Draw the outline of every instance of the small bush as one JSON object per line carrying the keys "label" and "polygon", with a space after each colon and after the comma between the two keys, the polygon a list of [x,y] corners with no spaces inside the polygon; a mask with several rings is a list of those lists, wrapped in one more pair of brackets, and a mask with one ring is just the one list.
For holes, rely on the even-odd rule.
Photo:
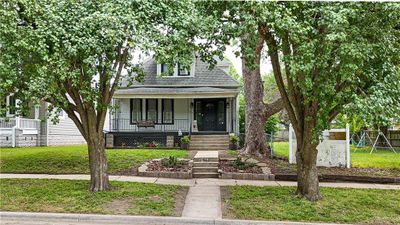
{"label": "small bush", "polygon": [[231,136],[230,137],[230,141],[233,145],[234,144],[238,143],[239,139],[240,138],[234,135],[233,135]]}
{"label": "small bush", "polygon": [[181,138],[181,142],[184,143],[190,143],[190,140],[188,136],[184,136]]}
{"label": "small bush", "polygon": [[249,163],[245,161],[241,160],[243,159],[239,157],[237,158],[233,161],[233,167],[239,170],[243,170],[254,167],[255,166],[257,165],[254,163]]}
{"label": "small bush", "polygon": [[162,159],[161,162],[162,166],[169,168],[176,168],[181,166],[182,165],[182,161],[181,163],[176,156],[169,156],[169,158]]}

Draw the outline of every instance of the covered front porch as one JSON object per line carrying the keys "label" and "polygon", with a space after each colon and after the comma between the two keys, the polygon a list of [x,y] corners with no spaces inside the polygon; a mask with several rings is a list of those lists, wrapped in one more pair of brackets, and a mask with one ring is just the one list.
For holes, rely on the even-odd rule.
{"label": "covered front porch", "polygon": [[112,104],[115,108],[115,112],[110,115],[110,132],[107,136],[107,146],[112,147],[123,146],[130,147],[145,146],[151,144],[152,146],[173,147],[179,146],[181,136],[186,135],[190,136],[193,134],[220,134],[237,133],[239,121],[238,112],[237,89],[207,88],[202,87],[194,88],[153,88],[147,87],[143,88],[120,89],[114,96]]}
{"label": "covered front porch", "polygon": [[238,133],[238,128],[237,103],[236,96],[232,97],[211,97],[207,98],[201,97],[184,98],[184,96],[171,98],[166,96],[165,98],[145,97],[132,96],[131,98],[114,98],[112,103],[116,110],[110,117],[110,132],[133,133],[145,133],[172,132],[185,134],[200,133]]}

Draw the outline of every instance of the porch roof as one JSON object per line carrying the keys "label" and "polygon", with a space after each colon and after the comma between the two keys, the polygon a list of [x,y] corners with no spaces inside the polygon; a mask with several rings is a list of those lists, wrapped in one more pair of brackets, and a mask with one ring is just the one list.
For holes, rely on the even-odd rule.
{"label": "porch roof", "polygon": [[114,98],[119,98],[142,97],[168,97],[168,96],[176,98],[189,98],[194,97],[192,98],[207,97],[235,97],[239,92],[238,88],[228,88],[206,87],[179,87],[181,88],[175,87],[176,88],[170,87],[136,87],[138,88],[117,89],[114,95]]}

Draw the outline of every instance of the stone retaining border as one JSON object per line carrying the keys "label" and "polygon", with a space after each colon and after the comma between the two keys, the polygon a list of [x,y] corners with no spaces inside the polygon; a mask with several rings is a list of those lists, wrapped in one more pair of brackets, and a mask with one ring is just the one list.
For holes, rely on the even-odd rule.
{"label": "stone retaining border", "polygon": [[273,174],[263,174],[245,173],[235,173],[225,172],[221,171],[220,174],[219,178],[223,179],[227,179],[244,180],[267,180],[274,181],[275,179],[275,175]]}
{"label": "stone retaining border", "polygon": [[[186,172],[178,172],[174,171],[168,172],[170,171],[147,171],[148,165],[151,162],[146,162],[138,168],[138,176],[149,177],[160,177],[165,178],[184,179],[191,179],[192,177],[192,166],[193,162],[192,160],[182,159],[180,158],[177,160],[181,160],[188,161],[190,169]],[[154,159],[157,160],[162,160],[160,159]]]}
{"label": "stone retaining border", "polygon": [[[225,179],[246,180],[265,180],[274,181],[275,179],[275,175],[271,173],[271,169],[268,167],[266,163],[258,162],[258,161],[254,159],[249,159],[252,160],[254,164],[255,162],[260,169],[261,167],[262,173],[258,174],[256,173],[226,172],[220,169],[218,171],[220,175],[219,176],[220,179]],[[220,157],[220,161],[232,161],[236,159],[237,158],[225,158],[221,159]]]}

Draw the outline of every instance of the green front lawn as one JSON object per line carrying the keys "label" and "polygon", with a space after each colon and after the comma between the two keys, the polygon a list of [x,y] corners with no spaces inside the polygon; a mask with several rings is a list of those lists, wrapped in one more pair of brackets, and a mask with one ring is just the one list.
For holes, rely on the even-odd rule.
{"label": "green front lawn", "polygon": [[263,220],[279,220],[325,222],[352,223],[385,224],[400,224],[400,190],[355,189],[329,188],[321,188],[323,199],[315,203],[304,200],[293,195],[295,188],[291,187],[261,187],[239,186],[231,186],[226,188],[227,190],[225,202],[224,217],[240,219]]}
{"label": "green front lawn", "polygon": [[162,185],[122,182],[111,182],[112,190],[110,191],[98,193],[90,193],[88,190],[88,181],[58,180],[32,179],[0,179],[0,211],[7,211],[49,212],[68,213],[89,213],[112,214],[150,215],[173,216],[179,216],[181,209],[176,209],[175,196],[186,187],[181,187],[169,185]]}
{"label": "green front lawn", "polygon": [[[398,148],[396,149],[398,153],[396,154],[390,150],[385,149],[384,151],[379,149],[370,154],[371,147],[362,148],[358,148],[356,152],[353,151],[355,150],[354,146],[351,146],[350,155],[351,167],[366,168],[392,169],[400,169],[400,149]],[[280,156],[288,157],[289,146],[288,142],[274,142],[273,144],[274,154]]]}
{"label": "green front lawn", "polygon": [[[89,173],[87,146],[68,146],[46,147],[12,148],[0,148],[0,172],[5,173],[41,173],[60,174],[83,173]],[[188,153],[187,151],[179,150],[172,150],[116,149],[107,149],[106,151],[109,169],[110,174],[122,173],[140,165],[147,160],[157,158],[172,156],[182,157],[187,157]]]}
{"label": "green front lawn", "polygon": [[289,154],[289,142],[273,142],[273,154],[279,156],[283,156],[287,158],[288,158]]}

